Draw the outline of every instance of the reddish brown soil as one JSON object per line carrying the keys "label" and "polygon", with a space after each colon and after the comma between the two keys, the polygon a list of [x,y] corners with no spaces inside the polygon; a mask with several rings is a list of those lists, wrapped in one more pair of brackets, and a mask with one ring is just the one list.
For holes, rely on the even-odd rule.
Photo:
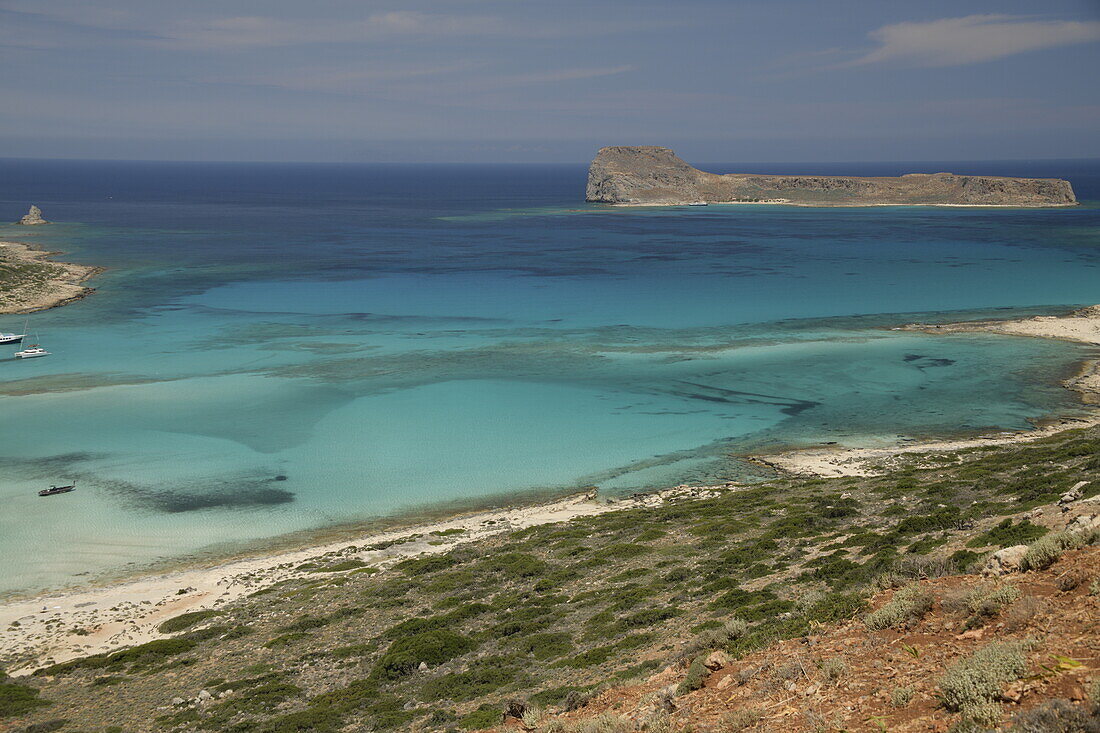
{"label": "reddish brown soil", "polygon": [[[784,731],[946,731],[960,717],[943,709],[936,696],[939,680],[946,668],[992,641],[1031,640],[1036,644],[1028,653],[1029,669],[1027,677],[1006,687],[1003,694],[1004,719],[1055,697],[1086,704],[1090,686],[1100,680],[1100,595],[1089,590],[1100,578],[1100,548],[1088,548],[1068,554],[1046,571],[1015,574],[1004,579],[1019,588],[1021,597],[983,627],[964,631],[968,612],[961,602],[967,591],[987,580],[977,576],[954,576],[921,581],[937,598],[933,610],[907,630],[869,631],[861,620],[823,628],[806,638],[784,641],[727,664],[709,675],[702,689],[672,699],[672,729],[690,727],[695,731],[736,730],[725,716],[748,707],[761,712],[760,722],[743,730]],[[687,662],[668,667],[641,684],[612,688],[596,696],[583,708],[558,716],[570,725],[610,712],[640,725],[658,708],[654,693],[685,678]],[[913,690],[912,700],[902,708],[890,703],[893,690],[909,687]],[[818,665],[841,659],[845,668],[831,681]],[[892,590],[874,596],[870,607],[877,608],[889,600]],[[1081,581],[1070,589],[1069,577]]]}

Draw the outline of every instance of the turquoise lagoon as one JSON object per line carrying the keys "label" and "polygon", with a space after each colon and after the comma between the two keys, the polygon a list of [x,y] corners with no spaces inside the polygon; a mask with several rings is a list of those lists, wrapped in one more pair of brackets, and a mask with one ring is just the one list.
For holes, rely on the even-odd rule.
{"label": "turquoise lagoon", "polygon": [[[595,484],[611,495],[694,481],[753,480],[761,473],[737,457],[758,449],[836,441],[856,445],[895,443],[899,438],[1027,428],[1036,418],[1081,410],[1058,382],[1092,351],[1072,344],[981,335],[931,336],[889,330],[901,322],[1049,312],[1100,300],[1100,208],[1046,211],[884,208],[825,210],[756,206],[618,210],[580,204],[584,170],[576,167],[383,167],[1,161],[1,218],[14,219],[32,200],[59,224],[33,229],[0,225],[0,238],[30,241],[109,268],[88,300],[28,317],[53,357],[25,362],[0,356],[0,593],[28,592],[139,571],[153,564],[232,552],[293,535],[450,507],[517,502]],[[1028,163],[974,172],[1069,176],[1083,199],[1097,188],[1097,165]],[[37,489],[75,479],[79,491],[39,500]],[[0,330],[18,329],[25,317],[0,317]]]}

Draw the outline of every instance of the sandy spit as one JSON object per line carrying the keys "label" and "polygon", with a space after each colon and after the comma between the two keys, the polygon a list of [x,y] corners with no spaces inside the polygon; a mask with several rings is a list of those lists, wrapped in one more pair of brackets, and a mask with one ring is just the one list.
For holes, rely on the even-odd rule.
{"label": "sandy spit", "polygon": [[[1066,429],[1087,427],[1100,424],[1100,408],[1090,416],[1053,421],[1026,432],[1004,432],[967,439],[912,443],[907,445],[876,448],[851,448],[840,446],[812,448],[755,458],[756,462],[791,474],[818,477],[860,476],[875,475],[888,470],[900,457],[910,453],[960,450],[969,448],[1024,443],[1047,437]],[[1064,316],[1040,316],[1018,320],[980,321],[933,325],[925,324],[910,324],[897,329],[940,335],[947,333],[994,333],[1015,336],[1048,338],[1100,346],[1100,306],[1090,306]],[[1062,382],[1065,387],[1078,392],[1085,405],[1100,405],[1100,360],[1086,360],[1076,375]]]}

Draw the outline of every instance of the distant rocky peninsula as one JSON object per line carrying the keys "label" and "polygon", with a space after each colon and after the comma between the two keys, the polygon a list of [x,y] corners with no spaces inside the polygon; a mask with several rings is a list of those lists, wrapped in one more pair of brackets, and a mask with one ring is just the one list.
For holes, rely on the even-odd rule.
{"label": "distant rocky peninsula", "polygon": [[898,177],[872,177],[805,175],[718,174],[698,170],[681,159],[669,148],[654,146],[614,146],[601,148],[589,168],[586,201],[627,205],[747,204],[764,203],[810,206],[932,205],[963,206],[1059,207],[1077,205],[1077,200],[1070,184],[1067,180],[963,175],[949,173],[909,174]]}
{"label": "distant rocky peninsula", "polygon": [[77,264],[53,261],[51,256],[59,253],[44,251],[31,244],[19,242],[0,241],[0,314],[24,314],[56,307],[81,299],[94,292],[93,288],[84,285],[85,281],[102,272],[104,268]]}

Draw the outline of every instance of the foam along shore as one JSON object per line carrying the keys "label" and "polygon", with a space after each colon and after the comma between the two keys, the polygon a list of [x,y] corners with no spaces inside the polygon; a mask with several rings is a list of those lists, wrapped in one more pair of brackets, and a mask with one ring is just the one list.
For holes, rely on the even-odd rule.
{"label": "foam along shore", "polygon": [[81,299],[95,291],[84,284],[87,280],[102,272],[104,268],[56,261],[50,258],[59,253],[39,249],[30,244],[20,242],[2,241],[0,245],[0,314],[22,314],[54,308]]}
{"label": "foam along shore", "polygon": [[[827,477],[876,475],[888,469],[892,463],[905,454],[961,450],[970,448],[1027,442],[1043,438],[1064,430],[1100,424],[1100,408],[1089,417],[1058,419],[1025,432],[1006,432],[966,439],[925,442],[877,448],[855,448],[832,446],[806,449],[755,458],[757,462],[787,473],[805,476]],[[1100,305],[1080,309],[1064,316],[1040,316],[1015,320],[994,320],[941,324],[910,324],[897,329],[940,335],[952,333],[992,333],[1013,336],[1046,338],[1100,346]],[[1077,392],[1086,405],[1100,405],[1100,360],[1091,359],[1084,362],[1076,374],[1063,382],[1063,386]]]}
{"label": "foam along shore", "polygon": [[378,532],[313,547],[229,561],[214,566],[182,569],[125,581],[0,603],[0,667],[12,675],[26,674],[43,665],[99,653],[164,637],[156,628],[167,619],[189,612],[216,608],[290,578],[309,577],[320,568],[342,563],[382,570],[408,557],[450,551],[456,544],[480,540],[505,532],[618,510],[659,505],[668,501],[710,497],[733,486],[729,484],[719,487],[678,487],[621,500],[601,500],[592,492],[537,505],[485,511],[392,531]]}

